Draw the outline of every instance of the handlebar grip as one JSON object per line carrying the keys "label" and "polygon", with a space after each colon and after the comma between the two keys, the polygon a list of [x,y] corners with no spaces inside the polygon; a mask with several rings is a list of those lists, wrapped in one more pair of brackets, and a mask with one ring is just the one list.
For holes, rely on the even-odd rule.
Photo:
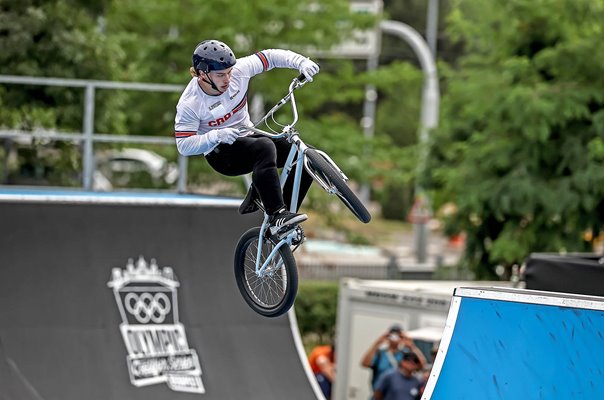
{"label": "handlebar grip", "polygon": [[306,79],[305,75],[304,74],[300,74],[296,79],[301,83],[303,83]]}

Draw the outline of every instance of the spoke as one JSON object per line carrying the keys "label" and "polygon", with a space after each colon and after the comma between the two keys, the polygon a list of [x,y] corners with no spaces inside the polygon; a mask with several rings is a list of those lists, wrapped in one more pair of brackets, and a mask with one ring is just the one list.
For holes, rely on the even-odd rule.
{"label": "spoke", "polygon": [[[244,270],[244,275],[248,290],[255,302],[264,307],[272,307],[276,306],[282,301],[286,291],[287,285],[287,273],[283,266],[277,267],[281,261],[281,256],[278,251],[264,270],[264,275],[260,278],[255,270],[257,252],[258,248],[258,240],[251,240],[245,253]],[[263,243],[263,247],[261,253],[261,257],[259,261],[262,265],[275,247],[274,243],[268,240]]]}

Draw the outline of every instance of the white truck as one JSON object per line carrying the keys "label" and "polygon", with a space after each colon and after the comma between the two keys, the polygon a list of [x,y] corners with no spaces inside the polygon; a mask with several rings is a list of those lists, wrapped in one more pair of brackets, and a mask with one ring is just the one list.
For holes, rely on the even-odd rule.
{"label": "white truck", "polygon": [[337,370],[333,398],[337,400],[368,400],[370,396],[370,370],[361,366],[361,360],[364,354],[380,335],[387,331],[390,326],[395,323],[401,324],[408,335],[413,338],[430,364],[432,347],[438,346],[445,324],[453,291],[456,287],[491,286],[510,287],[511,282],[459,281],[402,281],[362,280],[350,278],[345,278],[340,281],[336,329],[336,366]]}

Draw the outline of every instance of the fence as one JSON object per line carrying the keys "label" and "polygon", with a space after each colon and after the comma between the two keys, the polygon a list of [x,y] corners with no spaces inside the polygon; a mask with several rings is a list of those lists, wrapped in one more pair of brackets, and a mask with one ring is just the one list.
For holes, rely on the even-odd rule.
{"label": "fence", "polygon": [[[82,132],[75,133],[41,130],[32,131],[12,130],[0,130],[0,138],[21,138],[25,136],[31,138],[40,138],[81,142],[83,151],[82,159],[83,164],[82,185],[85,190],[92,190],[94,167],[94,144],[98,142],[113,143],[127,143],[174,145],[174,138],[134,135],[121,136],[123,135],[99,134],[94,132],[95,98],[96,89],[114,89],[159,92],[179,92],[184,89],[184,85],[118,82],[95,80],[29,77],[23,76],[0,75],[0,83],[11,84],[50,86],[75,87],[85,88],[85,99],[83,109],[83,123]],[[179,176],[177,183],[177,190],[185,193],[187,184],[187,158],[179,154],[178,161]]]}

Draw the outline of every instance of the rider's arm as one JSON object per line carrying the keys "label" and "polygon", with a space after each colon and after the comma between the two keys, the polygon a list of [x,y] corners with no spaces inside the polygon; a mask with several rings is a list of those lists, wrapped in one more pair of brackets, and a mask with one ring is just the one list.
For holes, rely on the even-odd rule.
{"label": "rider's arm", "polygon": [[204,154],[210,151],[213,146],[207,139],[207,135],[197,135],[196,132],[175,132],[176,138],[176,146],[178,151],[181,155],[188,156]]}
{"label": "rider's arm", "polygon": [[282,68],[299,69],[301,65],[307,58],[295,52],[289,50],[275,49],[268,49],[261,52],[259,52],[265,55],[268,60],[269,68],[268,69],[275,67],[276,68]]}
{"label": "rider's arm", "polygon": [[176,141],[177,148],[180,154],[187,156],[201,154],[207,154],[220,143],[233,144],[239,137],[239,129],[226,127],[212,130],[200,135],[189,131],[176,131],[177,138]]}
{"label": "rider's arm", "polygon": [[235,68],[239,69],[246,75],[250,77],[275,68],[287,68],[299,70],[304,62],[309,60],[307,58],[293,51],[280,49],[266,49],[249,56],[243,57],[238,60]]}
{"label": "rider's arm", "polygon": [[216,145],[216,143],[212,143],[207,134],[198,135],[199,118],[193,110],[185,104],[178,103],[175,121],[175,137],[177,150],[181,155],[188,156],[209,153]]}

